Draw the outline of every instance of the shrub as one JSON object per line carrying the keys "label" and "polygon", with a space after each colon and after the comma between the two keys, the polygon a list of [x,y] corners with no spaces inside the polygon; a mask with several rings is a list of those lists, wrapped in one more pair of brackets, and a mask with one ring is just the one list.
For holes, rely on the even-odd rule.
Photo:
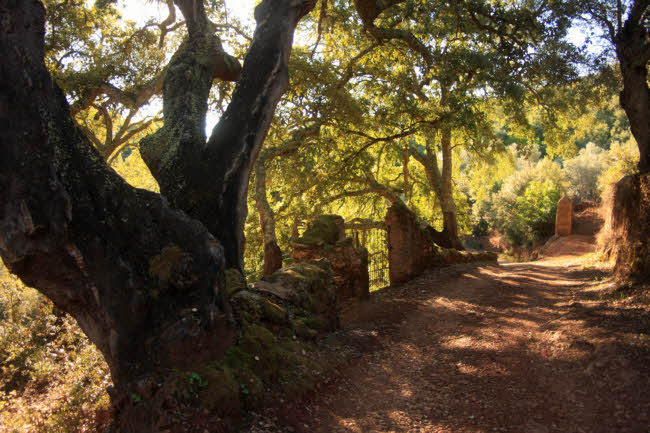
{"label": "shrub", "polygon": [[564,173],[560,165],[547,158],[538,161],[517,157],[516,164],[516,170],[502,181],[500,189],[496,192],[491,194],[485,217],[491,227],[504,234],[507,242],[515,246],[527,246],[537,243],[552,234],[557,202],[564,192],[566,183]]}
{"label": "shrub", "polygon": [[522,196],[518,197],[514,207],[513,224],[509,225],[505,228],[505,234],[514,245],[533,245],[552,235],[554,228],[555,216],[557,208],[557,204],[562,195],[559,187],[551,181],[540,182],[536,181],[532,181],[527,186]]}
{"label": "shrub", "polygon": [[579,154],[574,158],[566,160],[564,166],[565,171],[568,182],[568,193],[575,199],[582,201],[595,201],[600,199],[599,177],[608,165],[608,156],[606,151],[592,143],[588,143],[586,147],[580,150]]}
{"label": "shrub", "polygon": [[107,367],[101,355],[81,331],[72,317],[61,313],[43,296],[35,290],[24,286],[20,281],[8,273],[0,261],[0,418],[3,422],[1,431],[26,433],[30,432],[69,433],[99,431],[99,425],[108,421],[109,399],[105,389],[110,383]]}
{"label": "shrub", "polygon": [[634,138],[630,138],[627,142],[613,142],[607,154],[607,159],[609,164],[608,168],[601,173],[598,180],[599,187],[602,194],[606,195],[609,188],[619,181],[623,177],[637,172],[637,166],[639,159],[639,152],[637,144]]}

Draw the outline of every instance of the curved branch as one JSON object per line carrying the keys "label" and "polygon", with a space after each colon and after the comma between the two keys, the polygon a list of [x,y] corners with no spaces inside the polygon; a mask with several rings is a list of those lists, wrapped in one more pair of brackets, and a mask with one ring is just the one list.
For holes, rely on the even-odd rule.
{"label": "curved branch", "polygon": [[397,4],[403,3],[406,0],[354,0],[355,6],[367,31],[376,39],[380,42],[388,40],[401,40],[410,48],[417,53],[423,58],[425,65],[424,77],[426,77],[429,71],[433,66],[435,60],[433,55],[427,46],[410,32],[405,30],[390,28],[379,27],[375,25],[375,21],[382,12]]}

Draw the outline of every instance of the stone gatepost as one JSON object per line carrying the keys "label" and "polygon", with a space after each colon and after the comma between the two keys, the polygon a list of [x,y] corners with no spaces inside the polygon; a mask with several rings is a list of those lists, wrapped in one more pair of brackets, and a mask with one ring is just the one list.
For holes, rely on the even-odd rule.
{"label": "stone gatepost", "polygon": [[321,215],[311,222],[301,237],[293,240],[290,244],[294,247],[291,255],[294,261],[298,263],[322,259],[327,259],[330,264],[336,287],[336,292],[340,299],[357,298],[366,300],[369,296],[369,285],[368,252],[363,246],[355,246],[354,238],[346,238],[344,220],[341,216],[334,215]]}
{"label": "stone gatepost", "polygon": [[573,202],[568,196],[564,196],[558,203],[557,208],[555,228],[555,235],[561,237],[567,236],[571,235],[572,231],[573,209]]}

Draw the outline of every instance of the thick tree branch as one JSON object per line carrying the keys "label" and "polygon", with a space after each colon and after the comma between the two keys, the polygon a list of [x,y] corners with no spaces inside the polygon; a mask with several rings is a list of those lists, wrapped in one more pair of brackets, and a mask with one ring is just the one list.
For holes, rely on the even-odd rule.
{"label": "thick tree branch", "polygon": [[177,1],[187,21],[190,38],[179,50],[170,64],[163,92],[165,124],[157,133],[141,141],[141,151],[145,161],[158,181],[162,192],[172,204],[204,222],[225,246],[227,266],[241,270],[244,246],[243,227],[247,212],[246,199],[250,173],[267,132],[277,103],[288,83],[288,63],[295,28],[299,20],[315,6],[315,0],[265,0],[255,9],[255,17],[258,24],[240,76],[228,107],[206,143],[204,131],[207,98],[215,72],[221,69],[225,62],[218,39],[210,34],[203,21],[203,6],[196,0]]}
{"label": "thick tree branch", "polygon": [[378,182],[371,173],[367,172],[362,176],[351,176],[350,181],[368,186],[368,189],[377,194],[383,197],[392,203],[397,202],[404,204],[397,190],[394,190],[387,186]]}
{"label": "thick tree branch", "polygon": [[379,27],[375,25],[375,21],[382,12],[395,5],[403,2],[406,0],[354,0],[355,6],[367,31],[376,39],[380,42],[388,40],[400,40],[423,58],[425,65],[424,75],[426,80],[429,70],[433,67],[435,60],[433,55],[429,49],[423,42],[410,32],[405,30],[391,28]]}
{"label": "thick tree branch", "polygon": [[386,225],[384,221],[375,221],[366,219],[358,218],[351,219],[353,220],[346,221],[345,226],[346,229],[355,230],[366,230],[377,229],[386,230]]}

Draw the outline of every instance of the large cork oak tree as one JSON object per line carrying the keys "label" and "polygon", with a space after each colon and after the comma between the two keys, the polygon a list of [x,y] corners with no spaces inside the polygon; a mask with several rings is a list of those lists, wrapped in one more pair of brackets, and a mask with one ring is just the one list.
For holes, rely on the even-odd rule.
{"label": "large cork oak tree", "polygon": [[[241,70],[223,50],[201,0],[174,0],[184,16],[188,36],[169,63],[164,83],[164,127],[142,141],[142,155],[160,185],[162,196],[133,188],[110,169],[86,137],[73,123],[66,98],[45,68],[43,50],[45,9],[37,0],[1,0],[0,5],[0,201],[0,255],[8,268],[75,318],[106,359],[115,385],[114,403],[119,409],[117,423],[123,431],[154,432],[163,411],[161,394],[170,371],[187,368],[189,364],[220,357],[233,340],[234,332],[229,305],[224,293],[224,268],[242,269],[243,230],[249,174],[266,135],[277,103],[288,83],[288,63],[296,24],[314,8],[315,0],[264,0],[255,10],[257,29]],[[215,79],[236,79],[237,83],[229,107],[209,138],[204,134],[208,94]],[[137,406],[128,403],[133,394],[150,396]]]}

